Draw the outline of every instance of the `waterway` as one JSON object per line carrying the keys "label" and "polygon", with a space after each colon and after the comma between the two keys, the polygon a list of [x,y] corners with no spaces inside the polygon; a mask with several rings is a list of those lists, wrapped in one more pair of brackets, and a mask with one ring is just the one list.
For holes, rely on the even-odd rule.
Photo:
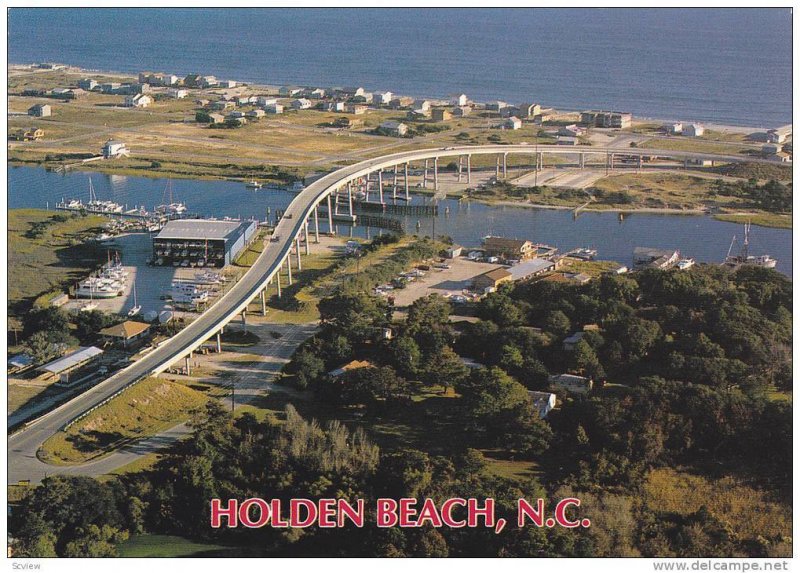
{"label": "waterway", "polygon": [[[630,265],[634,247],[675,248],[700,262],[719,262],[725,257],[734,234],[741,239],[742,225],[718,221],[706,216],[642,213],[628,214],[622,220],[616,212],[583,212],[576,219],[569,210],[487,205],[482,203],[448,199],[439,202],[439,217],[401,217],[404,227],[408,233],[447,235],[464,246],[479,246],[482,237],[488,234],[529,239],[535,242],[553,245],[563,251],[578,247],[590,247],[598,249],[598,258]],[[149,209],[164,202],[168,180],[82,172],[73,172],[62,175],[36,167],[8,167],[8,208],[51,208],[64,197],[88,200],[88,181],[90,177],[98,197],[132,207],[142,205]],[[248,190],[242,182],[176,179],[171,182],[173,200],[186,202],[189,211],[205,217],[266,218],[268,209],[274,219],[276,209],[284,209],[295,195],[286,191]],[[777,271],[792,276],[792,230],[754,227],[751,236],[751,254],[769,254],[778,259]],[[338,225],[336,232],[357,237],[370,237],[382,232],[378,229],[354,228]],[[423,202],[431,199],[415,196],[413,202]],[[327,230],[323,217],[321,228]]]}

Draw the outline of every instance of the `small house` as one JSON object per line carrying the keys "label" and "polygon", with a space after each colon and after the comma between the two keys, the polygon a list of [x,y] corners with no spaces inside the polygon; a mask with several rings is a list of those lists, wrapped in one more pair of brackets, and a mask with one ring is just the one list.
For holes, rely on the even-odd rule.
{"label": "small house", "polygon": [[87,91],[91,91],[98,87],[98,82],[93,79],[89,78],[83,78],[78,83],[78,87],[82,89]]}
{"label": "small house", "polygon": [[431,102],[428,100],[419,99],[421,100],[415,100],[413,103],[413,108],[416,109],[420,109],[426,111],[430,110],[431,108]]}
{"label": "small house", "polygon": [[682,127],[684,128],[682,130],[683,135],[690,137],[699,137],[704,134],[705,128],[699,124],[693,123]]}
{"label": "small house", "polygon": [[149,334],[150,324],[148,323],[127,320],[120,324],[102,329],[99,333],[107,343],[127,348],[140,342]]}
{"label": "small house", "polygon": [[380,124],[379,129],[382,132],[388,135],[398,137],[402,137],[406,135],[408,131],[408,126],[404,123],[393,121],[387,121]]}
{"label": "small house", "polygon": [[46,104],[36,104],[28,109],[28,115],[36,117],[50,117],[52,114],[52,109],[50,105]]}
{"label": "small house", "polygon": [[260,109],[256,109],[249,111],[245,114],[247,118],[254,119],[259,119],[265,116],[266,114],[264,110]]}
{"label": "small house", "polygon": [[269,104],[264,107],[265,112],[268,114],[282,114],[284,110],[284,106],[275,102],[274,104]]}
{"label": "small house", "polygon": [[528,391],[528,393],[531,399],[534,411],[536,412],[541,419],[545,418],[548,414],[556,405],[556,395],[550,392]]}
{"label": "small house", "polygon": [[536,250],[531,241],[503,237],[489,236],[484,239],[484,249],[487,256],[497,256],[502,258],[520,260],[528,259],[535,256]]}
{"label": "small house", "polygon": [[582,394],[588,393],[593,388],[593,380],[590,378],[582,376],[569,374],[550,375],[549,380],[551,385],[561,388],[571,393]]}
{"label": "small house", "polygon": [[504,122],[500,124],[501,129],[512,130],[516,130],[521,129],[522,125],[522,121],[518,118],[514,116],[507,118]]}
{"label": "small house", "polygon": [[145,108],[149,106],[152,102],[152,98],[150,96],[142,94],[126,95],[124,104],[126,107]]}
{"label": "small house", "polygon": [[225,121],[225,117],[221,114],[217,113],[209,113],[208,116],[210,121],[208,122],[211,124],[220,124],[224,122]]}
{"label": "small house", "polygon": [[440,122],[447,121],[452,119],[453,115],[447,110],[443,108],[436,108],[432,110],[432,117],[433,121]]}
{"label": "small house", "polygon": [[189,92],[186,89],[180,88],[169,89],[167,93],[169,96],[175,99],[182,99],[187,97]]}
{"label": "small house", "polygon": [[389,90],[385,92],[373,92],[373,104],[378,105],[388,105],[392,101],[393,95]]}
{"label": "small house", "polygon": [[367,368],[372,366],[371,362],[365,360],[361,361],[357,360],[353,360],[327,373],[330,378],[336,378],[340,377],[346,373],[346,372],[362,368]]}
{"label": "small house", "polygon": [[279,95],[282,97],[293,97],[301,93],[302,89],[298,87],[294,86],[284,86],[279,89]]}
{"label": "small house", "polygon": [[472,285],[473,290],[480,292],[487,292],[487,290],[495,289],[505,282],[512,282],[512,274],[507,270],[503,268],[497,268],[477,276],[473,278]]}
{"label": "small house", "polygon": [[116,158],[129,155],[129,150],[124,142],[117,140],[108,140],[105,144],[102,150],[103,156],[106,159]]}
{"label": "small house", "polygon": [[467,116],[471,114],[472,110],[471,106],[458,106],[453,109],[452,113],[454,117],[462,118]]}
{"label": "small house", "polygon": [[300,98],[292,101],[290,105],[292,109],[299,110],[303,110],[308,109],[312,107],[312,102],[309,100],[304,98]]}
{"label": "small house", "polygon": [[351,104],[346,107],[346,112],[355,115],[362,115],[366,113],[368,109],[368,106],[359,104]]}
{"label": "small house", "polygon": [[451,99],[451,104],[454,106],[466,106],[468,102],[468,97],[464,94],[460,94],[455,96]]}
{"label": "small house", "polygon": [[507,102],[496,100],[497,101],[490,102],[486,104],[486,110],[489,111],[499,112],[502,109],[508,106]]}

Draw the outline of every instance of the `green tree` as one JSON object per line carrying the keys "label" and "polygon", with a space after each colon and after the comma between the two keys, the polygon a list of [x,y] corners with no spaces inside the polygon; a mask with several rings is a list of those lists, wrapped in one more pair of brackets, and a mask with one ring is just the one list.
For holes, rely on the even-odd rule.
{"label": "green tree", "polygon": [[571,328],[570,320],[564,312],[560,310],[555,310],[548,313],[545,320],[544,326],[546,330],[560,337],[568,334]]}
{"label": "green tree", "polygon": [[64,557],[114,557],[118,556],[116,545],[128,539],[128,531],[120,531],[108,525],[104,525],[100,527],[96,525],[90,525],[85,529],[78,530],[77,537],[65,545]]}
{"label": "green tree", "polygon": [[448,389],[457,387],[468,374],[468,368],[457,354],[449,346],[445,346],[437,353],[431,355],[424,366],[425,374],[424,378],[426,383],[430,385],[439,385],[443,387],[443,392],[447,393]]}

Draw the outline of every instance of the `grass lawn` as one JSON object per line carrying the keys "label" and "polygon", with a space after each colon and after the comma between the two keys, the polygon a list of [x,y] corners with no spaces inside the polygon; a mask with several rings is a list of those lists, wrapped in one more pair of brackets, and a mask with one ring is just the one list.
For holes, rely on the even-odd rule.
{"label": "grass lawn", "polygon": [[71,427],[52,436],[44,443],[38,454],[42,459],[50,463],[66,465],[85,462],[110,452],[134,440],[153,435],[176,425],[188,419],[190,410],[202,407],[209,399],[206,394],[185,384],[150,377],[130,388]]}
{"label": "grass lawn", "polygon": [[7,393],[8,401],[8,414],[14,414],[19,408],[35,399],[46,392],[49,386],[31,386],[16,384],[8,384],[8,389]]}
{"label": "grass lawn", "polygon": [[146,534],[134,536],[118,546],[120,557],[132,558],[155,557],[161,558],[170,557],[194,557],[221,556],[233,549],[225,546],[194,541],[178,536]]}
{"label": "grass lawn", "polygon": [[[106,253],[93,245],[84,243],[84,238],[99,232],[105,219],[99,216],[74,216],[37,209],[16,209],[8,211],[8,241],[12,246],[9,250],[8,274],[15,279],[8,284],[8,304],[12,314],[25,311],[39,295],[52,290],[64,290],[78,280],[84,278],[100,264],[105,261]],[[65,222],[55,222],[52,218],[59,215],[69,217]],[[40,234],[34,232],[36,228],[42,229]]]}
{"label": "grass lawn", "polygon": [[756,213],[731,213],[715,214],[713,218],[723,221],[743,224],[749,222],[758,226],[788,229],[792,229],[792,215],[788,214],[779,214],[758,212]]}
{"label": "grass lawn", "polygon": [[559,267],[558,272],[578,273],[582,273],[594,278],[598,277],[604,273],[620,266],[616,261],[586,261],[574,258],[568,257],[562,260],[562,266]]}

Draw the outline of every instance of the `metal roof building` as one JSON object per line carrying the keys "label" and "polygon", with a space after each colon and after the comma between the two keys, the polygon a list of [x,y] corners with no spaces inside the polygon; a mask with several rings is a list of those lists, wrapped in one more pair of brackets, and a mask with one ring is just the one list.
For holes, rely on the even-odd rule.
{"label": "metal roof building", "polygon": [[88,347],[83,347],[63,357],[50,362],[38,368],[37,370],[47,372],[56,375],[69,371],[89,361],[104,352],[102,350],[93,346]]}
{"label": "metal roof building", "polygon": [[168,222],[153,240],[153,259],[157,264],[178,266],[221,267],[232,263],[236,257],[251,241],[255,235],[257,224],[253,221],[238,221],[195,219],[181,219]]}

